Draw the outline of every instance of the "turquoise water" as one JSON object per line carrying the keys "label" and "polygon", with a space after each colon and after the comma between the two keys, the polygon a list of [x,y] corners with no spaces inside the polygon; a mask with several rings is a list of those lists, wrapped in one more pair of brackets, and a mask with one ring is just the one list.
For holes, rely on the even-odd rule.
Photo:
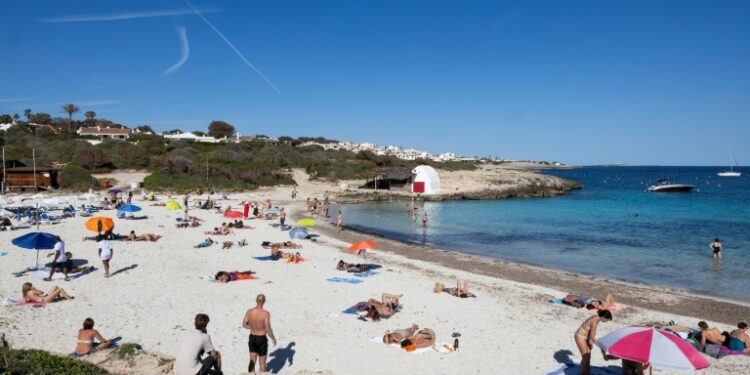
{"label": "turquoise water", "polygon": [[[427,228],[421,225],[421,211],[416,224],[406,212],[407,201],[342,205],[346,225],[405,241],[430,245],[475,254],[517,261],[628,281],[681,288],[706,294],[750,302],[750,177],[750,170],[744,169],[741,178],[719,178],[714,175],[721,168],[703,167],[588,167],[570,170],[552,170],[545,172],[582,183],[586,188],[558,198],[476,201],[428,202],[422,204],[430,218]],[[669,178],[674,182],[695,184],[696,190],[690,193],[657,194],[643,191],[647,186],[660,178]],[[718,235],[724,245],[723,260],[713,261],[709,244]]]}

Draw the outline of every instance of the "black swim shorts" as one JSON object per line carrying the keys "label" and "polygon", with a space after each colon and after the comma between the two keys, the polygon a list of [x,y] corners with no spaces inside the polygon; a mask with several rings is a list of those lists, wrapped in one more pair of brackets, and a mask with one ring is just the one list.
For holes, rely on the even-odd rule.
{"label": "black swim shorts", "polygon": [[266,336],[257,336],[250,334],[248,341],[248,345],[250,353],[256,353],[260,356],[266,356],[268,349],[268,340]]}

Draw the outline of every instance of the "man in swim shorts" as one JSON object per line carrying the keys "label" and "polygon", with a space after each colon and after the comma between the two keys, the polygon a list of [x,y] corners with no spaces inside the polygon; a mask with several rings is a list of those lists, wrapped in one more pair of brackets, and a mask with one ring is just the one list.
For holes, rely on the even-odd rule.
{"label": "man in swim shorts", "polygon": [[248,310],[245,314],[243,321],[243,327],[250,330],[248,344],[250,355],[250,360],[248,368],[248,372],[253,373],[255,368],[255,362],[258,361],[260,372],[266,372],[266,365],[268,349],[268,340],[267,336],[271,338],[274,348],[276,345],[276,340],[271,327],[270,320],[270,313],[263,308],[266,300],[264,294],[259,294],[256,298],[256,307]]}

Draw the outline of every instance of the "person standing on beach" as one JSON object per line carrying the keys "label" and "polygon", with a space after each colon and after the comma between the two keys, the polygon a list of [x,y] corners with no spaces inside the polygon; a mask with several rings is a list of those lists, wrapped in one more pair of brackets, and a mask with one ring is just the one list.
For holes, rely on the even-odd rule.
{"label": "person standing on beach", "polygon": [[62,269],[65,277],[65,281],[69,281],[68,272],[68,268],[64,266],[68,259],[65,250],[65,245],[60,236],[56,236],[56,241],[53,250],[56,252],[48,254],[48,257],[55,255],[53,260],[49,275],[48,277],[43,280],[47,281],[51,281],[54,273],[58,268]]}
{"label": "person standing on beach", "polygon": [[339,234],[342,230],[343,220],[343,215],[342,211],[339,210],[336,219],[336,229]]}
{"label": "person standing on beach", "polygon": [[132,190],[128,192],[127,204],[129,205],[131,204],[133,195]]}
{"label": "person standing on beach", "polygon": [[279,212],[280,227],[282,231],[285,229],[286,212],[284,208],[282,207]]}
{"label": "person standing on beach", "polygon": [[722,257],[721,253],[723,249],[722,245],[719,238],[718,237],[714,239],[714,240],[710,245],[711,248],[713,252],[713,257],[716,258],[720,258]]}
{"label": "person standing on beach", "polygon": [[187,211],[189,200],[189,196],[186,192],[183,197],[183,207],[187,208],[186,209]]}
{"label": "person standing on beach", "polygon": [[256,298],[256,307],[248,310],[245,314],[242,325],[245,328],[250,330],[248,344],[250,355],[250,361],[248,367],[248,372],[253,373],[255,369],[255,363],[258,361],[260,372],[265,372],[268,349],[268,337],[270,337],[275,348],[276,340],[271,327],[270,318],[270,313],[263,308],[266,298],[264,294],[258,294]]}
{"label": "person standing on beach", "polygon": [[98,251],[100,258],[102,261],[105,273],[105,278],[109,278],[110,274],[109,271],[110,267],[109,263],[113,255],[113,249],[112,244],[108,237],[108,234],[98,236]]}
{"label": "person standing on beach", "polygon": [[[211,339],[207,332],[207,325],[210,320],[207,314],[197,314],[194,321],[195,330],[189,331],[184,337],[178,349],[177,355],[175,357],[174,370],[176,375],[221,375],[221,354],[213,347]],[[207,354],[205,358],[201,359],[203,354]]]}
{"label": "person standing on beach", "polygon": [[591,350],[597,342],[596,334],[597,332],[598,324],[602,322],[608,322],[612,320],[611,312],[607,310],[600,310],[596,316],[588,317],[574,333],[574,340],[582,356],[580,364],[581,375],[590,375]]}

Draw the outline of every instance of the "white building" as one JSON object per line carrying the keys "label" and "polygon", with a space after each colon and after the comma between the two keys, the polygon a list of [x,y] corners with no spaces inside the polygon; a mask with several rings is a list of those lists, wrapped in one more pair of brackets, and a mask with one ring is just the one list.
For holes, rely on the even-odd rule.
{"label": "white building", "polygon": [[199,136],[192,133],[178,133],[174,134],[161,134],[166,139],[177,141],[189,141],[205,143],[218,143],[224,141],[210,136]]}
{"label": "white building", "polygon": [[85,127],[78,129],[77,133],[82,136],[94,136],[99,137],[100,140],[108,139],[127,140],[130,136],[131,131],[127,128],[113,128],[107,127],[103,128],[99,126],[95,127]]}
{"label": "white building", "polygon": [[412,170],[413,177],[412,188],[412,193],[418,193],[427,195],[440,193],[440,180],[438,175],[434,168],[424,165],[420,165]]}

